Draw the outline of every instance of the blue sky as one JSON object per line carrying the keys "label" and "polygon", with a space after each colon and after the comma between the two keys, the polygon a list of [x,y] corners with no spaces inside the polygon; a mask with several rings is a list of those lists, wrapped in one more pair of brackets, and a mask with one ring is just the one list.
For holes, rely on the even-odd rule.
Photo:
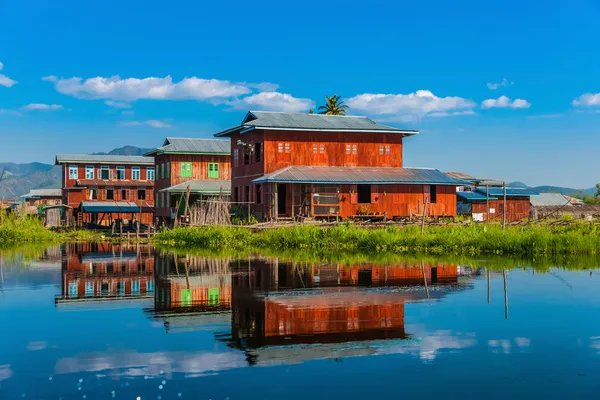
{"label": "blue sky", "polygon": [[600,3],[591,0],[553,1],[458,1],[385,2],[379,1],[307,2],[256,1],[252,2],[126,1],[85,2],[69,0],[59,2],[7,0],[0,2],[0,162],[52,162],[56,153],[87,153],[107,150],[129,144],[144,147],[158,146],[166,136],[208,137],[214,132],[238,124],[247,109],[305,111],[335,92],[345,98],[353,112],[394,126],[421,130],[421,135],[407,139],[404,151],[406,165],[466,172],[477,176],[524,181],[530,185],[553,184],[587,188],[600,181],[594,162],[600,150],[600,79],[597,40],[600,35]]}

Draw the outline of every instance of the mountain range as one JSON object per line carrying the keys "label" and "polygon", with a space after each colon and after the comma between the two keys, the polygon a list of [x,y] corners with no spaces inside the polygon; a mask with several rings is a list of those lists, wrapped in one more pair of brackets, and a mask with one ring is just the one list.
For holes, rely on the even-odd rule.
{"label": "mountain range", "polygon": [[[22,195],[28,193],[31,189],[52,188],[61,188],[61,167],[48,164],[34,162],[32,163],[19,164],[13,163],[0,163],[0,174],[4,174],[0,182],[0,200],[5,199],[17,199]],[[529,188],[537,192],[549,192],[560,193],[571,196],[576,195],[594,195],[597,188],[581,189],[577,189],[555,186],[541,186],[531,187],[522,182],[516,182],[509,183],[511,187]],[[114,149],[107,153],[91,153],[95,155],[115,155],[138,156],[142,155],[152,150],[148,148],[141,148],[133,146],[126,146]]]}
{"label": "mountain range", "polygon": [[[3,177],[0,181],[0,200],[5,199],[17,200],[22,195],[28,193],[31,189],[54,188],[61,188],[61,167],[48,164],[34,162],[21,164],[11,163],[0,163],[0,173]],[[137,156],[142,155],[152,150],[148,148],[140,148],[133,146],[125,146],[120,148],[114,149],[107,153],[92,153],[96,155],[116,155]]]}

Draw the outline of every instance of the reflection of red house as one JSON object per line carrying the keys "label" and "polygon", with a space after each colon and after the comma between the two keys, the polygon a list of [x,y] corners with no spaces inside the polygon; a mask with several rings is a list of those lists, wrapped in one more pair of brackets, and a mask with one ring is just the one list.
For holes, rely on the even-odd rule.
{"label": "reflection of red house", "polygon": [[93,300],[111,300],[141,298],[151,295],[154,291],[154,257],[148,246],[141,246],[138,254],[137,247],[124,245],[113,245],[105,243],[80,243],[78,244],[66,244],[64,248],[62,272],[63,278],[62,295],[57,299],[57,303]]}
{"label": "reflection of red house", "polygon": [[[235,343],[242,341],[251,347],[316,342],[320,343],[405,337],[404,326],[404,303],[427,298],[430,294],[425,290],[411,289],[403,290],[407,286],[425,286],[425,279],[429,285],[457,284],[458,280],[458,267],[449,265],[406,266],[402,265],[389,266],[371,265],[344,266],[336,265],[297,265],[279,263],[274,260],[254,262],[251,271],[245,266],[233,270],[232,337]],[[357,286],[376,287],[390,287],[391,291],[357,288]],[[437,290],[432,297],[442,295]],[[313,288],[304,292],[303,288]]]}

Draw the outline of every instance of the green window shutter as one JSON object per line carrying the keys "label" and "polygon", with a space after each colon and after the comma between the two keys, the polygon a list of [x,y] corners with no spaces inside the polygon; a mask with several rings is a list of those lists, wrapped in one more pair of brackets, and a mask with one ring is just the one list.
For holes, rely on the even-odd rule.
{"label": "green window shutter", "polygon": [[218,305],[220,302],[220,289],[218,288],[209,288],[208,291],[208,304],[211,305]]}
{"label": "green window shutter", "polygon": [[180,173],[181,177],[192,177],[192,163],[190,162],[182,162],[181,165],[180,169]]}
{"label": "green window shutter", "polygon": [[217,163],[209,163],[208,166],[208,178],[219,178],[219,164]]}
{"label": "green window shutter", "polygon": [[192,306],[193,301],[192,300],[192,290],[190,289],[181,289],[180,294],[180,304],[181,306],[186,307]]}

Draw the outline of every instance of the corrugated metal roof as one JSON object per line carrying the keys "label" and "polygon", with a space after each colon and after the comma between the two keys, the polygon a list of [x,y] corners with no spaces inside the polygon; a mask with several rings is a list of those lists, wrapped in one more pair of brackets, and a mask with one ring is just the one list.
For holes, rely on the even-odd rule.
{"label": "corrugated metal roof", "polygon": [[154,165],[154,157],[136,156],[106,155],[97,155],[75,154],[57,154],[55,164],[70,163],[68,162],[79,163],[83,163],[114,164],[122,163],[123,164],[133,164]]}
{"label": "corrugated metal roof", "polygon": [[[469,201],[486,201],[489,197],[486,197],[485,192],[481,193],[476,191],[468,191],[466,192],[457,192],[457,197],[462,200]],[[496,200],[499,198],[490,196],[489,200]]]}
{"label": "corrugated metal roof", "polygon": [[531,202],[532,206],[536,207],[543,206],[573,206],[571,202],[568,197],[562,194],[558,193],[540,193],[540,195],[531,198]]}
{"label": "corrugated metal roof", "polygon": [[[535,191],[523,188],[506,188],[506,193],[508,197],[526,197],[537,196],[540,194]],[[504,191],[502,187],[489,187],[488,192],[489,196],[497,197],[502,199],[504,195]],[[477,188],[476,191],[481,193],[485,195],[486,191],[486,188]]]}
{"label": "corrugated metal roof", "polygon": [[26,198],[47,197],[61,197],[62,193],[61,189],[31,189],[30,192],[20,197]]}
{"label": "corrugated metal roof", "polygon": [[230,142],[228,139],[211,139],[189,138],[167,138],[162,146],[146,154],[147,155],[152,155],[166,153],[186,153],[209,154],[225,154],[229,155],[231,153]]}
{"label": "corrugated metal roof", "polygon": [[265,129],[311,130],[324,131],[342,131],[386,132],[397,133],[405,135],[413,135],[419,132],[415,130],[406,130],[377,123],[369,118],[362,116],[338,116],[315,114],[309,114],[282,112],[254,111],[250,111],[242,122],[240,126],[229,129],[215,134],[215,136],[224,136],[234,131],[241,129],[250,129],[254,128]]}
{"label": "corrugated metal roof", "polygon": [[109,212],[117,213],[122,212],[128,213],[133,212],[135,213],[140,211],[139,206],[132,202],[101,201],[95,202],[82,202],[81,205],[83,211],[86,212],[98,213]]}
{"label": "corrugated metal roof", "polygon": [[444,172],[444,174],[456,179],[470,181],[475,181],[478,180],[474,177],[461,172]]}
{"label": "corrugated metal roof", "polygon": [[192,193],[202,193],[213,194],[218,193],[229,194],[231,191],[231,180],[191,180],[160,190],[160,192],[177,193],[182,193],[187,191],[187,187],[189,186]]}
{"label": "corrugated metal roof", "polygon": [[325,183],[348,184],[412,184],[416,183],[423,184],[450,185],[462,186],[468,184],[468,182],[458,180],[450,177],[435,169],[406,168],[376,167],[346,167],[316,166],[290,166],[259,178],[252,182],[257,183],[265,183],[269,182],[284,183]]}

